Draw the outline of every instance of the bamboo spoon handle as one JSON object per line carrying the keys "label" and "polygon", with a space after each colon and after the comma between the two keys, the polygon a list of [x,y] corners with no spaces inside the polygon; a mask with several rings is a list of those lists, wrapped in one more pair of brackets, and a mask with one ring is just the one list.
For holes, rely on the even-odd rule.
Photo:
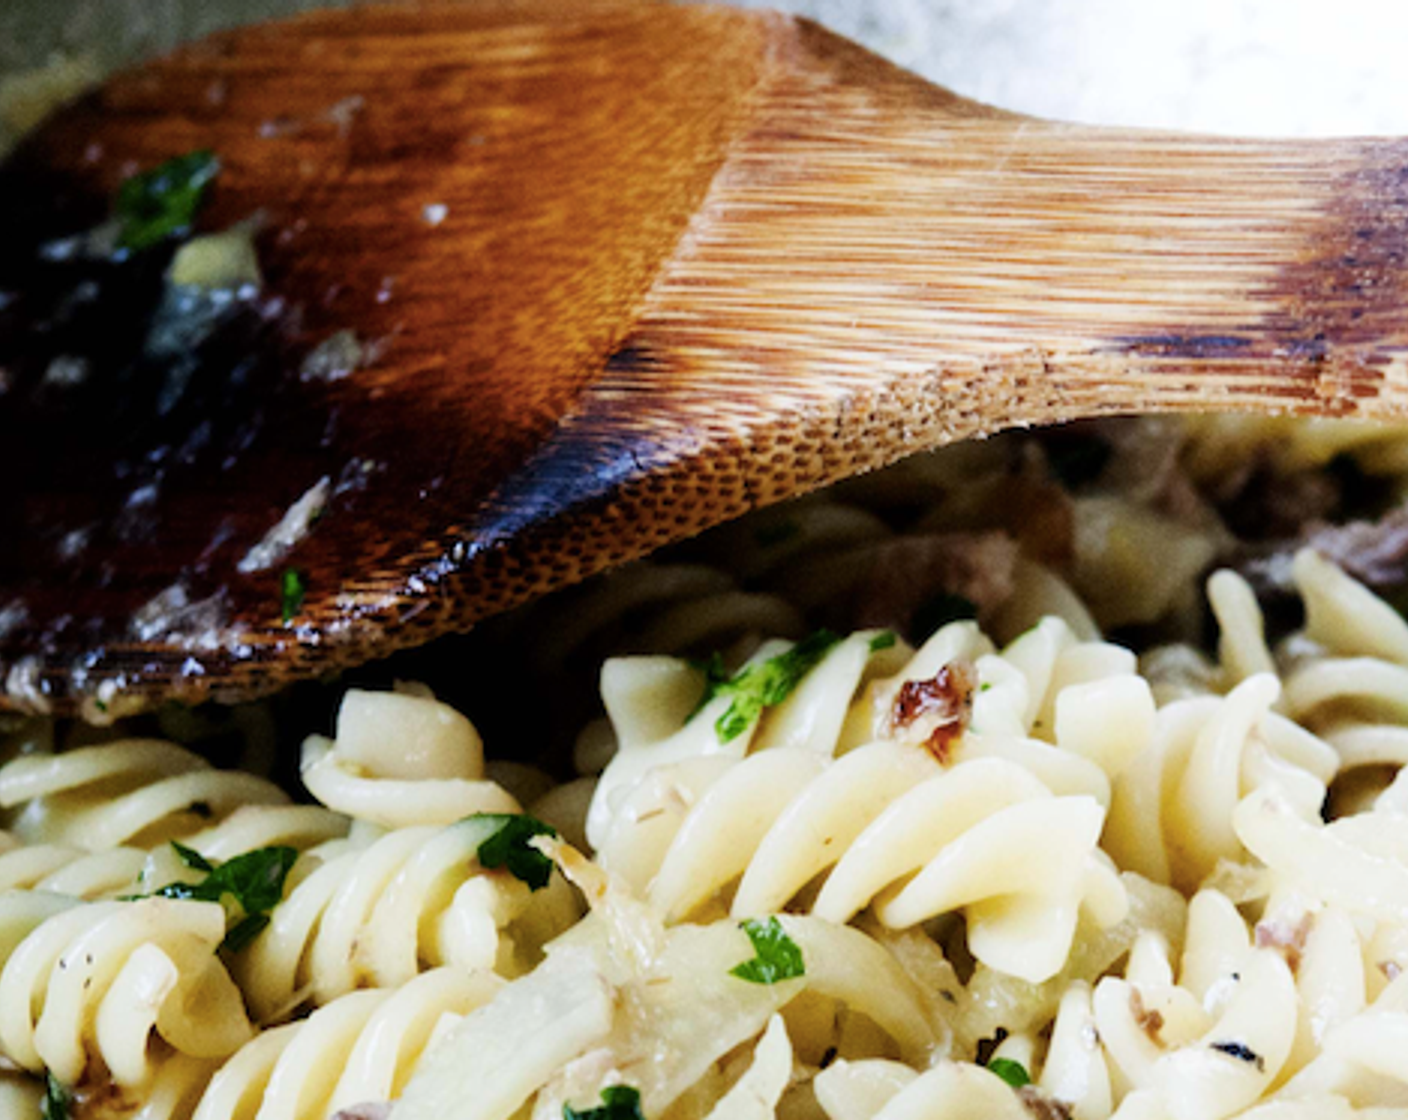
{"label": "bamboo spoon handle", "polygon": [[[827,482],[935,444],[1010,427],[1104,414],[1180,409],[1239,409],[1387,419],[1404,416],[1408,203],[1408,144],[1401,140],[1265,142],[1077,126],[992,114],[958,114],[948,98],[921,105],[900,82],[842,81],[817,61],[846,59],[852,48],[804,25],[809,68],[792,68],[755,129],[742,135],[680,248],[657,277],[631,332],[572,419],[581,443],[600,448],[623,409],[631,411],[631,451],[646,466],[681,457],[682,431],[698,431],[697,452],[709,456],[723,424],[748,441],[750,499],[766,502],[797,492],[796,460],[811,463],[808,485]],[[757,470],[772,456],[787,460],[786,470]],[[651,439],[638,430],[643,414],[656,418]]]}
{"label": "bamboo spoon handle", "polygon": [[[125,172],[200,146],[216,149],[224,166],[207,224],[215,229],[262,207],[270,221],[260,257],[270,284],[246,358],[211,352],[188,401],[158,423],[121,413],[128,399],[77,394],[67,411],[0,400],[0,470],[32,480],[19,496],[0,496],[0,524],[41,523],[42,532],[0,546],[0,664],[10,686],[0,706],[115,713],[172,696],[237,698],[425,640],[756,507],[967,435],[1092,415],[1168,409],[1225,408],[1404,418],[1408,149],[1401,139],[1279,143],[1080,127],[1016,117],[934,88],[804,20],[717,8],[524,0],[330,13],[230,35],[119,79],[40,133],[0,174],[0,289],[22,293],[0,312],[0,363],[35,381],[56,352],[33,328],[30,265],[40,241],[91,219]],[[278,561],[305,574],[309,593],[288,625],[279,616],[275,569],[237,565],[285,509],[324,478],[340,480],[314,530]],[[317,341],[348,327],[379,344],[366,367],[331,383],[290,375]],[[99,372],[131,370],[130,335],[109,323],[88,340]],[[145,535],[127,532],[144,453],[164,464]],[[89,555],[56,561],[53,543],[86,526]],[[179,453],[203,424],[214,429],[188,458]]]}

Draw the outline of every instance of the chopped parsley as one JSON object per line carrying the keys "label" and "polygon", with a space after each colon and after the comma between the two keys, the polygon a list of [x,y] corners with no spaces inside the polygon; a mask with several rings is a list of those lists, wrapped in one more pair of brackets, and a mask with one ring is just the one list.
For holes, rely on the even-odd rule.
{"label": "chopped parsley", "polygon": [[201,149],[167,161],[148,171],[129,178],[121,185],[116,196],[115,213],[119,226],[118,244],[121,249],[144,250],[170,237],[188,232],[202,204],[206,189],[219,170],[219,163],[213,153]]}
{"label": "chopped parsley", "polygon": [[579,1111],[568,1104],[563,1104],[563,1120],[644,1120],[644,1115],[641,1109],[639,1091],[631,1086],[620,1085],[606,1088],[601,1091],[602,1104],[595,1108]]}
{"label": "chopped parsley", "polygon": [[152,893],[156,897],[188,900],[220,902],[233,910],[235,918],[220,948],[236,953],[249,944],[269,922],[268,914],[282,899],[285,880],[299,854],[293,847],[275,846],[247,852],[217,866],[193,850],[172,840],[172,847],[187,868],[202,873],[205,877],[197,883],[175,882]]}
{"label": "chopped parsley", "polygon": [[173,840],[170,844],[180,860],[187,868],[209,874],[216,870],[215,866],[207,860],[197,851]]}
{"label": "chopped parsley", "polygon": [[228,930],[220,947],[231,953],[238,953],[248,946],[272,921],[267,913],[247,915]]}
{"label": "chopped parsley", "polygon": [[805,638],[786,651],[758,664],[747,665],[732,677],[726,677],[717,654],[701,666],[706,676],[706,690],[696,709],[696,713],[719,695],[731,697],[730,705],[714,724],[720,742],[726,743],[744,733],[760,716],[763,710],[783,702],[806,676],[840,640],[835,633],[822,629]]}
{"label": "chopped parsley", "polygon": [[996,1058],[988,1062],[987,1069],[1015,1089],[1019,1089],[1032,1083],[1027,1069],[1020,1063],[1014,1060],[1003,1058]]}
{"label": "chopped parsley", "polygon": [[740,924],[755,950],[755,958],[741,963],[730,970],[731,975],[750,982],[769,985],[805,975],[805,965],[800,947],[789,937],[778,919],[773,916],[765,921],[749,920]]}
{"label": "chopped parsley", "polygon": [[548,885],[553,867],[552,859],[529,844],[533,837],[541,835],[556,837],[558,833],[553,827],[526,814],[501,814],[479,813],[467,819],[486,823],[494,828],[493,832],[478,845],[477,857],[482,867],[492,870],[503,867],[535,891]]}
{"label": "chopped parsley", "polygon": [[716,693],[719,686],[728,683],[729,675],[725,667],[721,653],[715,651],[706,659],[693,659],[689,661],[691,667],[704,674],[706,687],[704,695],[696,707],[695,712],[702,708]]}
{"label": "chopped parsley", "polygon": [[896,633],[891,630],[884,630],[872,637],[869,642],[869,651],[873,653],[894,647],[898,639]]}
{"label": "chopped parsley", "polygon": [[915,609],[911,619],[910,629],[915,638],[927,638],[949,622],[977,618],[977,607],[971,600],[959,595],[943,592],[930,598]]}
{"label": "chopped parsley", "polygon": [[41,1120],[69,1120],[71,1099],[67,1090],[52,1072],[45,1071],[45,1094],[41,1104]]}
{"label": "chopped parsley", "polygon": [[284,569],[281,580],[281,621],[286,625],[294,619],[301,609],[306,595],[307,587],[305,578],[299,570],[292,568]]}

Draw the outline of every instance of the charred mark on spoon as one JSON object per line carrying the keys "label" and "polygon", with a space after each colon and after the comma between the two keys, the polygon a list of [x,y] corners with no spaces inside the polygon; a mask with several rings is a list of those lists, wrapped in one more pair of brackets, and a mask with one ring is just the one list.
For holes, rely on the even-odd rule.
{"label": "charred mark on spoon", "polygon": [[1113,346],[1102,348],[1097,352],[1106,353],[1112,352],[1160,357],[1207,359],[1222,356],[1236,356],[1249,352],[1257,344],[1253,338],[1239,335],[1217,334],[1185,334],[1162,333],[1158,334],[1117,337]]}
{"label": "charred mark on spoon", "polygon": [[[1169,362],[1220,360],[1249,367],[1275,361],[1284,369],[1304,371],[1295,381],[1299,395],[1323,414],[1354,415],[1358,401],[1376,397],[1388,369],[1408,362],[1408,337],[1395,337],[1389,325],[1398,322],[1408,298],[1408,140],[1363,140],[1357,165],[1335,173],[1319,212],[1309,219],[1302,256],[1278,268],[1265,284],[1247,294],[1270,309],[1261,319],[1233,330],[1196,330],[1119,337],[1098,351],[1150,358],[1173,374],[1179,370]],[[1273,390],[1284,396],[1285,384]]]}
{"label": "charred mark on spoon", "polygon": [[1311,226],[1302,257],[1280,268],[1266,290],[1253,295],[1274,302],[1275,308],[1257,328],[1280,342],[1284,354],[1316,366],[1333,366],[1337,390],[1358,397],[1375,396],[1387,367],[1402,362],[1408,350],[1408,338],[1395,336],[1386,326],[1397,321],[1408,298],[1408,141],[1396,139],[1363,141],[1360,164],[1336,175],[1326,204]]}

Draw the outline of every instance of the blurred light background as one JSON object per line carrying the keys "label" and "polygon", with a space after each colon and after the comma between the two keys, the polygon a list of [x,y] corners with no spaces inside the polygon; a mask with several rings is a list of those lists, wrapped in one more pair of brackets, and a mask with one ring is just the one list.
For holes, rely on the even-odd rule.
{"label": "blurred light background", "polygon": [[[959,92],[1015,110],[1093,122],[1149,125],[1266,135],[1408,133],[1408,101],[1403,74],[1408,37],[1408,4],[1395,0],[743,0],[753,6],[781,7],[815,16],[827,25]],[[228,24],[329,4],[312,0],[0,0],[0,71],[42,63],[55,52],[98,51],[105,65],[159,49]]]}

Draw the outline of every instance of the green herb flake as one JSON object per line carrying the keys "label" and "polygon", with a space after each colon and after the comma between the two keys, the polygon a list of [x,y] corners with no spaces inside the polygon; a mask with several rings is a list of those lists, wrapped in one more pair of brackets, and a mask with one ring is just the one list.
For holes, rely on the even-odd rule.
{"label": "green herb flake", "polygon": [[292,568],[284,570],[281,580],[281,621],[286,625],[294,619],[301,609],[306,595],[307,585],[305,578],[299,570]]}
{"label": "green herb flake", "polygon": [[69,1120],[71,1099],[67,1089],[52,1073],[45,1071],[45,1094],[41,1104],[41,1120]]}
{"label": "green herb flake", "polygon": [[912,634],[920,638],[927,638],[950,622],[977,618],[977,605],[963,596],[943,592],[925,601],[913,613],[910,629]]}
{"label": "green herb flake", "polygon": [[1018,1089],[1031,1084],[1031,1079],[1025,1067],[1019,1062],[1004,1058],[996,1058],[989,1062],[987,1069],[1001,1079],[1014,1089]]}
{"label": "green herb flake", "polygon": [[208,874],[215,871],[215,867],[198,852],[174,840],[170,842],[173,849],[186,867],[195,870]]}
{"label": "green herb flake", "polygon": [[535,891],[548,885],[553,867],[552,860],[529,843],[533,837],[543,835],[554,837],[558,835],[553,827],[526,814],[497,814],[481,813],[472,815],[469,820],[497,823],[495,831],[478,846],[477,855],[480,865],[487,869],[504,868]]}
{"label": "green herb flake", "polygon": [[766,921],[748,920],[740,925],[749,938],[755,951],[755,958],[741,963],[730,970],[731,975],[752,983],[771,984],[805,975],[805,967],[801,949],[787,934],[777,917],[771,917]]}
{"label": "green herb flake", "polygon": [[171,159],[148,171],[129,178],[121,185],[116,196],[115,215],[120,225],[118,244],[120,248],[134,251],[148,248],[169,237],[183,234],[189,231],[202,205],[207,188],[219,170],[219,164],[212,152],[201,150]]}
{"label": "green herb flake", "polygon": [[891,630],[884,630],[872,637],[869,642],[869,652],[874,653],[893,648],[897,643],[898,638],[895,632]]}
{"label": "green herb flake", "polygon": [[716,651],[706,659],[694,659],[689,662],[691,667],[704,674],[706,688],[704,697],[697,706],[696,711],[704,705],[716,693],[718,686],[728,683],[729,676],[720,653]]}
{"label": "green herb flake", "polygon": [[563,1120],[644,1120],[644,1115],[641,1109],[639,1091],[631,1086],[619,1085],[602,1089],[600,1096],[603,1104],[595,1108],[579,1111],[568,1104],[563,1104]]}
{"label": "green herb flake", "polygon": [[269,915],[261,913],[247,916],[230,927],[220,947],[231,953],[238,953],[248,946],[271,922]]}
{"label": "green herb flake", "polygon": [[155,897],[223,903],[233,900],[237,916],[220,948],[236,953],[249,944],[268,923],[268,914],[282,899],[285,879],[299,855],[295,848],[283,846],[267,847],[239,855],[219,866],[213,865],[198,853],[173,841],[171,845],[188,868],[207,872],[199,883],[175,882],[154,892]]}
{"label": "green herb flake", "polygon": [[206,865],[212,868],[199,884],[173,883],[157,892],[158,896],[219,902],[226,895],[233,897],[248,915],[270,910],[281,901],[284,881],[299,853],[293,847],[273,846],[238,855],[220,866]]}
{"label": "green herb flake", "polygon": [[[720,741],[726,743],[744,733],[760,716],[763,710],[783,702],[806,676],[841,639],[829,630],[819,630],[796,644],[788,650],[761,663],[746,666],[731,678],[706,673],[706,690],[695,712],[720,695],[732,697],[730,705],[716,721],[715,728]],[[711,669],[715,663],[711,660],[708,664]]]}

